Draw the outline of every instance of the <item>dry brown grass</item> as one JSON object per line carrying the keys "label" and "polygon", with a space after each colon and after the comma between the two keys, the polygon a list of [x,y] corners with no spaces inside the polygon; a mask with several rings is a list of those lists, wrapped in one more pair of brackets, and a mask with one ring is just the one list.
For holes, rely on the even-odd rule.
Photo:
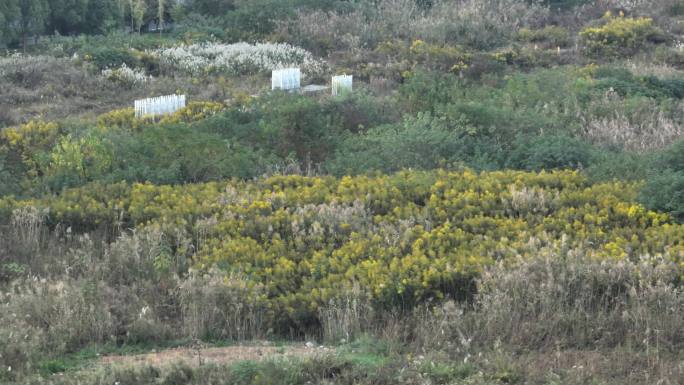
{"label": "dry brown grass", "polygon": [[486,48],[502,44],[512,37],[519,27],[541,24],[548,17],[548,10],[544,7],[528,2],[522,2],[515,0],[463,0],[453,1],[439,0],[428,10],[423,10],[412,0],[381,0],[372,9],[357,10],[347,14],[328,13],[319,11],[309,12],[300,12],[294,20],[280,23],[278,33],[297,45],[301,45],[318,53],[341,50],[354,54],[363,49],[374,49],[378,43],[386,41],[420,39],[439,44],[463,44],[480,48]]}
{"label": "dry brown grass", "polygon": [[374,312],[367,298],[362,295],[360,290],[357,285],[352,292],[347,295],[330,300],[327,306],[319,309],[319,319],[321,323],[322,331],[323,340],[333,343],[352,341],[368,331],[368,325],[372,324],[374,320]]}
{"label": "dry brown grass", "polygon": [[635,121],[622,114],[617,113],[612,117],[588,120],[584,125],[584,137],[593,143],[606,146],[614,146],[639,152],[645,152],[665,148],[684,136],[684,125],[672,119],[662,112],[656,110],[645,120]]}
{"label": "dry brown grass", "polygon": [[[192,79],[184,76],[158,77],[147,82],[144,87],[129,88],[105,79],[94,68],[74,60],[47,56],[14,56],[0,58],[0,127],[24,123],[32,119],[57,120],[69,117],[87,117],[132,105],[134,99],[174,93],[181,90],[191,97],[204,100],[222,100],[225,96],[225,91],[215,78]],[[245,82],[253,82],[253,79],[244,79]],[[240,88],[241,84],[234,87]]]}
{"label": "dry brown grass", "polygon": [[681,70],[666,64],[658,63],[653,63],[638,61],[629,61],[624,64],[634,76],[654,76],[660,78],[674,78],[684,76],[684,71]]}
{"label": "dry brown grass", "polygon": [[[640,152],[645,152],[666,147],[684,136],[684,101],[675,102],[667,109],[663,109],[656,100],[642,98],[637,105],[633,101],[629,103],[615,91],[609,89],[602,97],[592,101],[588,106],[578,113],[578,118],[582,126],[581,135],[590,142],[602,146],[610,146]],[[641,71],[655,71],[655,68],[642,67]]]}
{"label": "dry brown grass", "polygon": [[679,316],[684,310],[684,292],[676,285],[679,270],[675,264],[658,257],[644,257],[639,261],[593,261],[572,250],[565,256],[552,255],[536,260],[522,263],[516,268],[500,265],[484,273],[479,286],[475,315],[482,321],[477,329],[473,331],[474,341],[490,341],[499,340],[507,345],[531,349],[567,348],[590,349],[630,346],[642,352],[677,352],[684,344],[684,320]]}
{"label": "dry brown grass", "polygon": [[25,250],[36,252],[40,247],[42,238],[48,229],[44,226],[49,210],[37,208],[32,206],[26,206],[13,210],[10,225],[14,233],[15,238]]}
{"label": "dry brown grass", "polygon": [[328,350],[317,347],[308,347],[302,344],[277,347],[267,341],[257,342],[252,345],[244,345],[224,347],[188,347],[171,349],[143,354],[131,355],[108,355],[101,358],[100,363],[106,365],[118,364],[131,365],[152,365],[158,367],[162,367],[178,363],[183,363],[194,367],[204,364],[210,364],[227,365],[235,362],[248,360],[257,361],[274,358],[290,358],[295,357],[300,358],[324,353]]}
{"label": "dry brown grass", "polygon": [[266,336],[268,332],[265,328],[266,308],[258,301],[263,291],[259,286],[249,286],[247,282],[238,276],[225,277],[223,273],[216,270],[212,270],[205,274],[194,272],[180,285],[179,292],[183,330],[185,334],[194,338],[227,339],[240,341],[256,339]]}
{"label": "dry brown grass", "polygon": [[649,385],[653,384],[668,385],[676,385],[684,383],[684,361],[675,355],[663,355],[657,359],[638,352],[631,352],[625,349],[601,350],[585,350],[563,349],[545,352],[528,352],[508,355],[506,359],[513,371],[524,377],[527,384],[552,384],[575,385],[593,384],[614,385]]}

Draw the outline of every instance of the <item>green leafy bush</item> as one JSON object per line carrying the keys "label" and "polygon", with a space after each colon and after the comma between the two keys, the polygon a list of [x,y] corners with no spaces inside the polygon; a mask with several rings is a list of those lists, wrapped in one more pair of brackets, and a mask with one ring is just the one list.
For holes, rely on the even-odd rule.
{"label": "green leafy bush", "polygon": [[602,66],[597,69],[594,76],[596,80],[594,84],[594,88],[604,91],[611,90],[616,92],[622,96],[642,96],[654,98],[673,98],[680,99],[684,98],[684,77],[676,77],[665,79],[661,79],[655,76],[636,76],[626,69],[618,67]]}
{"label": "green leafy bush", "polygon": [[545,135],[531,138],[522,138],[518,140],[509,160],[509,165],[515,168],[531,170],[544,170],[570,168],[582,168],[591,164],[592,160],[592,150],[590,145],[578,139],[563,135]]}
{"label": "green leafy bush", "polygon": [[422,71],[417,71],[414,73],[410,73],[399,89],[400,96],[405,104],[405,112],[414,113],[420,111],[433,111],[436,106],[449,102],[451,93],[459,86],[457,75],[449,74],[434,73]]}
{"label": "green leafy bush", "polygon": [[0,263],[0,284],[8,283],[26,274],[27,270],[27,266],[12,262],[7,263]]}
{"label": "green leafy bush", "polygon": [[0,196],[10,195],[18,192],[19,188],[19,183],[17,179],[15,174],[9,168],[5,159],[5,155],[0,152]]}
{"label": "green leafy bush", "polygon": [[590,178],[595,181],[623,181],[627,180],[634,181],[641,181],[647,178],[653,167],[653,157],[647,154],[636,154],[631,152],[619,151],[600,150],[595,152],[595,157],[593,163],[585,170]]}
{"label": "green leafy bush", "polygon": [[649,208],[670,213],[680,222],[684,222],[684,140],[681,140],[672,146],[663,154],[659,158],[655,163],[654,172],[650,176],[640,194],[640,200]]}
{"label": "green leafy bush", "polygon": [[643,204],[651,209],[670,213],[674,217],[680,222],[684,222],[684,171],[667,170],[651,177],[643,188],[640,195],[640,200]]}
{"label": "green leafy bush", "polygon": [[501,157],[503,150],[491,151],[498,146],[495,140],[478,134],[476,129],[461,118],[451,118],[426,112],[414,118],[406,118],[402,124],[385,125],[373,128],[362,134],[349,136],[342,142],[331,159],[325,163],[325,169],[336,175],[364,173],[370,171],[394,172],[405,168],[428,169],[466,165],[478,169],[497,169],[503,163]]}
{"label": "green leafy bush", "polygon": [[122,48],[113,48],[109,46],[99,46],[85,52],[85,60],[91,62],[100,70],[108,68],[118,68],[125,64],[132,69],[140,66],[140,62],[130,49]]}
{"label": "green leafy bush", "polygon": [[662,154],[661,159],[661,166],[674,170],[679,171],[684,171],[684,140],[680,140],[674,144]]}
{"label": "green leafy bush", "polygon": [[237,141],[222,137],[216,134],[194,130],[194,126],[181,123],[149,127],[137,135],[124,131],[113,131],[107,134],[107,139],[113,146],[111,169],[105,178],[110,180],[149,181],[156,183],[180,183],[194,181],[206,181],[232,177],[248,178],[261,174],[273,158]]}

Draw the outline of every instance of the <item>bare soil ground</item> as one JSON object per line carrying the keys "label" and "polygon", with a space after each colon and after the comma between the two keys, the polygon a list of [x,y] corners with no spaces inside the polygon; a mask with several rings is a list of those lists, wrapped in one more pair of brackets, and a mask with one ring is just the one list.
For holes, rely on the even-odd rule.
{"label": "bare soil ground", "polygon": [[266,344],[245,346],[243,345],[223,347],[184,347],[143,354],[131,355],[113,355],[103,356],[100,361],[105,365],[115,364],[152,365],[158,367],[181,362],[194,366],[207,363],[224,364],[229,364],[233,362],[247,360],[261,360],[273,357],[304,357],[327,352],[327,348],[308,347],[304,345],[293,345],[278,347]]}

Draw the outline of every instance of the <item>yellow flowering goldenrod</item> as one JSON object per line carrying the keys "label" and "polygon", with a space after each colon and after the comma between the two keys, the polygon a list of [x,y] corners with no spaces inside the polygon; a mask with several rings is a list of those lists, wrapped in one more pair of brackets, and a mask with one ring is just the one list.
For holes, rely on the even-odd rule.
{"label": "yellow flowering goldenrod", "polygon": [[227,274],[239,274],[264,289],[264,300],[270,308],[298,318],[314,314],[320,306],[358,286],[379,306],[403,306],[427,299],[441,299],[460,295],[486,267],[501,261],[510,264],[543,253],[583,253],[595,259],[636,259],[643,255],[661,255],[680,265],[684,257],[684,226],[675,223],[668,215],[649,211],[635,202],[637,185],[620,182],[592,184],[578,171],[560,171],[536,173],[517,171],[476,172],[465,170],[458,172],[436,171],[405,171],[391,175],[330,177],[277,176],[252,182],[234,181],[159,187],[148,183],[103,185],[94,184],[40,200],[20,201],[10,198],[0,199],[0,214],[25,205],[50,208],[50,221],[85,230],[103,226],[152,227],[175,239],[186,239],[193,246],[182,250],[192,254],[194,268],[204,272],[216,267]]}

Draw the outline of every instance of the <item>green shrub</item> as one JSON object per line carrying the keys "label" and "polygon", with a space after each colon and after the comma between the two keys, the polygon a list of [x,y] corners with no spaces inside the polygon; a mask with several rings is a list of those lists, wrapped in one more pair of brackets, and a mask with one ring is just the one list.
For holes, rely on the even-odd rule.
{"label": "green shrub", "polygon": [[673,16],[679,16],[684,15],[684,2],[675,0],[675,2],[670,6],[669,10],[669,14]]}
{"label": "green shrub", "polygon": [[11,170],[5,159],[6,159],[4,154],[2,154],[2,150],[0,148],[0,196],[3,196],[11,194],[17,193],[19,188],[19,182],[16,177],[15,173]]}
{"label": "green shrub", "polygon": [[517,142],[508,162],[509,166],[520,169],[535,170],[544,170],[570,168],[572,169],[585,167],[591,164],[592,160],[592,150],[590,145],[578,139],[563,135],[544,135],[531,138],[520,138]]}
{"label": "green shrub", "polygon": [[640,200],[644,205],[650,209],[669,213],[680,222],[684,222],[684,171],[679,171],[667,170],[649,178],[640,195]]}
{"label": "green shrub", "polygon": [[640,201],[647,207],[651,209],[667,212],[674,216],[680,222],[684,222],[684,140],[680,140],[659,156],[654,165],[653,172],[647,180],[640,194]]}
{"label": "green shrub", "polygon": [[660,166],[666,168],[677,171],[684,171],[684,140],[681,140],[675,143],[662,154],[660,161]]}
{"label": "green shrub", "polygon": [[173,366],[165,375],[161,385],[185,385],[192,384],[195,376],[195,370],[186,363],[178,363]]}
{"label": "green shrub", "polygon": [[612,90],[623,96],[642,96],[654,98],[672,98],[679,99],[684,98],[684,78],[673,78],[663,79],[653,76],[636,76],[626,69],[621,67],[601,66],[595,72],[594,77],[596,80],[594,84],[595,88],[602,91]]}
{"label": "green shrub", "polygon": [[[221,20],[218,16],[224,14],[215,12],[206,15],[192,12],[186,15],[179,15],[180,17],[174,21],[179,22],[174,28],[174,34],[180,37],[183,42],[190,44],[217,40],[225,40],[227,36],[226,32],[221,26]],[[182,9],[180,6],[176,9]]]}
{"label": "green shrub", "polygon": [[450,74],[433,73],[422,71],[418,71],[415,73],[410,74],[406,80],[399,89],[399,93],[404,104],[404,112],[413,113],[420,111],[433,111],[436,106],[446,103],[450,100],[450,95],[458,86],[458,80],[457,76]]}
{"label": "green shrub", "polygon": [[458,380],[462,380],[467,378],[475,373],[475,368],[467,363],[463,364],[461,363],[449,364],[438,362],[436,363],[431,361],[429,362],[426,361],[422,363],[421,369],[435,384],[450,384]]}
{"label": "green shrub", "polygon": [[50,360],[46,362],[45,362],[43,366],[43,370],[51,374],[61,373],[65,371],[66,371],[67,368],[65,363],[61,360]]}
{"label": "green shrub", "polygon": [[603,150],[605,151],[596,151],[594,162],[587,168],[586,172],[593,181],[623,181],[627,180],[636,181],[644,180],[648,176],[653,164],[652,156],[639,154],[624,151],[620,152]]}
{"label": "green shrub", "polygon": [[149,181],[156,183],[180,183],[194,181],[206,181],[232,177],[247,178],[259,175],[272,158],[237,141],[227,139],[215,134],[195,130],[195,126],[185,123],[178,123],[151,126],[138,134],[116,130],[107,134],[107,139],[113,145],[112,169],[103,179],[108,180]]}
{"label": "green shrub", "polygon": [[247,385],[251,384],[253,380],[257,375],[259,370],[259,366],[257,362],[251,361],[240,361],[233,365],[231,369],[231,373],[234,380],[236,384],[241,384]]}
{"label": "green shrub", "polygon": [[417,118],[406,119],[402,124],[380,126],[369,130],[364,134],[348,137],[340,146],[333,157],[327,164],[327,169],[336,175],[340,175],[349,173],[356,174],[374,170],[388,172],[400,170],[406,168],[430,169],[437,167],[442,163],[449,163],[459,158],[468,149],[467,142],[461,136],[466,129],[461,129],[460,134],[457,127],[448,127],[445,121],[428,113],[419,113]]}
{"label": "green shrub", "polygon": [[88,61],[93,63],[98,69],[113,68],[119,68],[122,64],[126,64],[129,68],[135,68],[141,65],[139,60],[130,49],[120,48],[114,48],[107,46],[101,46],[88,50],[85,54],[85,59]]}
{"label": "green shrub", "polygon": [[55,146],[49,156],[49,165],[45,171],[46,175],[46,183],[55,190],[78,185],[101,178],[105,173],[111,169],[112,161],[112,145],[100,136],[93,133],[89,133],[82,137],[76,139],[70,135],[63,136]]}
{"label": "green shrub", "polygon": [[27,266],[13,262],[7,263],[0,263],[0,284],[8,283],[26,274],[27,272]]}
{"label": "green shrub", "polygon": [[259,123],[259,134],[267,146],[284,159],[294,153],[300,161],[308,159],[315,162],[322,161],[334,146],[339,134],[335,127],[330,125],[329,117],[325,113],[321,104],[310,98],[299,96],[293,97],[289,95],[276,95],[275,97],[264,102],[260,107],[264,116]]}
{"label": "green shrub", "polygon": [[658,90],[666,97],[681,99],[684,98],[684,77],[682,78],[659,79],[659,78],[653,76],[649,76],[644,79],[645,83],[650,87]]}

